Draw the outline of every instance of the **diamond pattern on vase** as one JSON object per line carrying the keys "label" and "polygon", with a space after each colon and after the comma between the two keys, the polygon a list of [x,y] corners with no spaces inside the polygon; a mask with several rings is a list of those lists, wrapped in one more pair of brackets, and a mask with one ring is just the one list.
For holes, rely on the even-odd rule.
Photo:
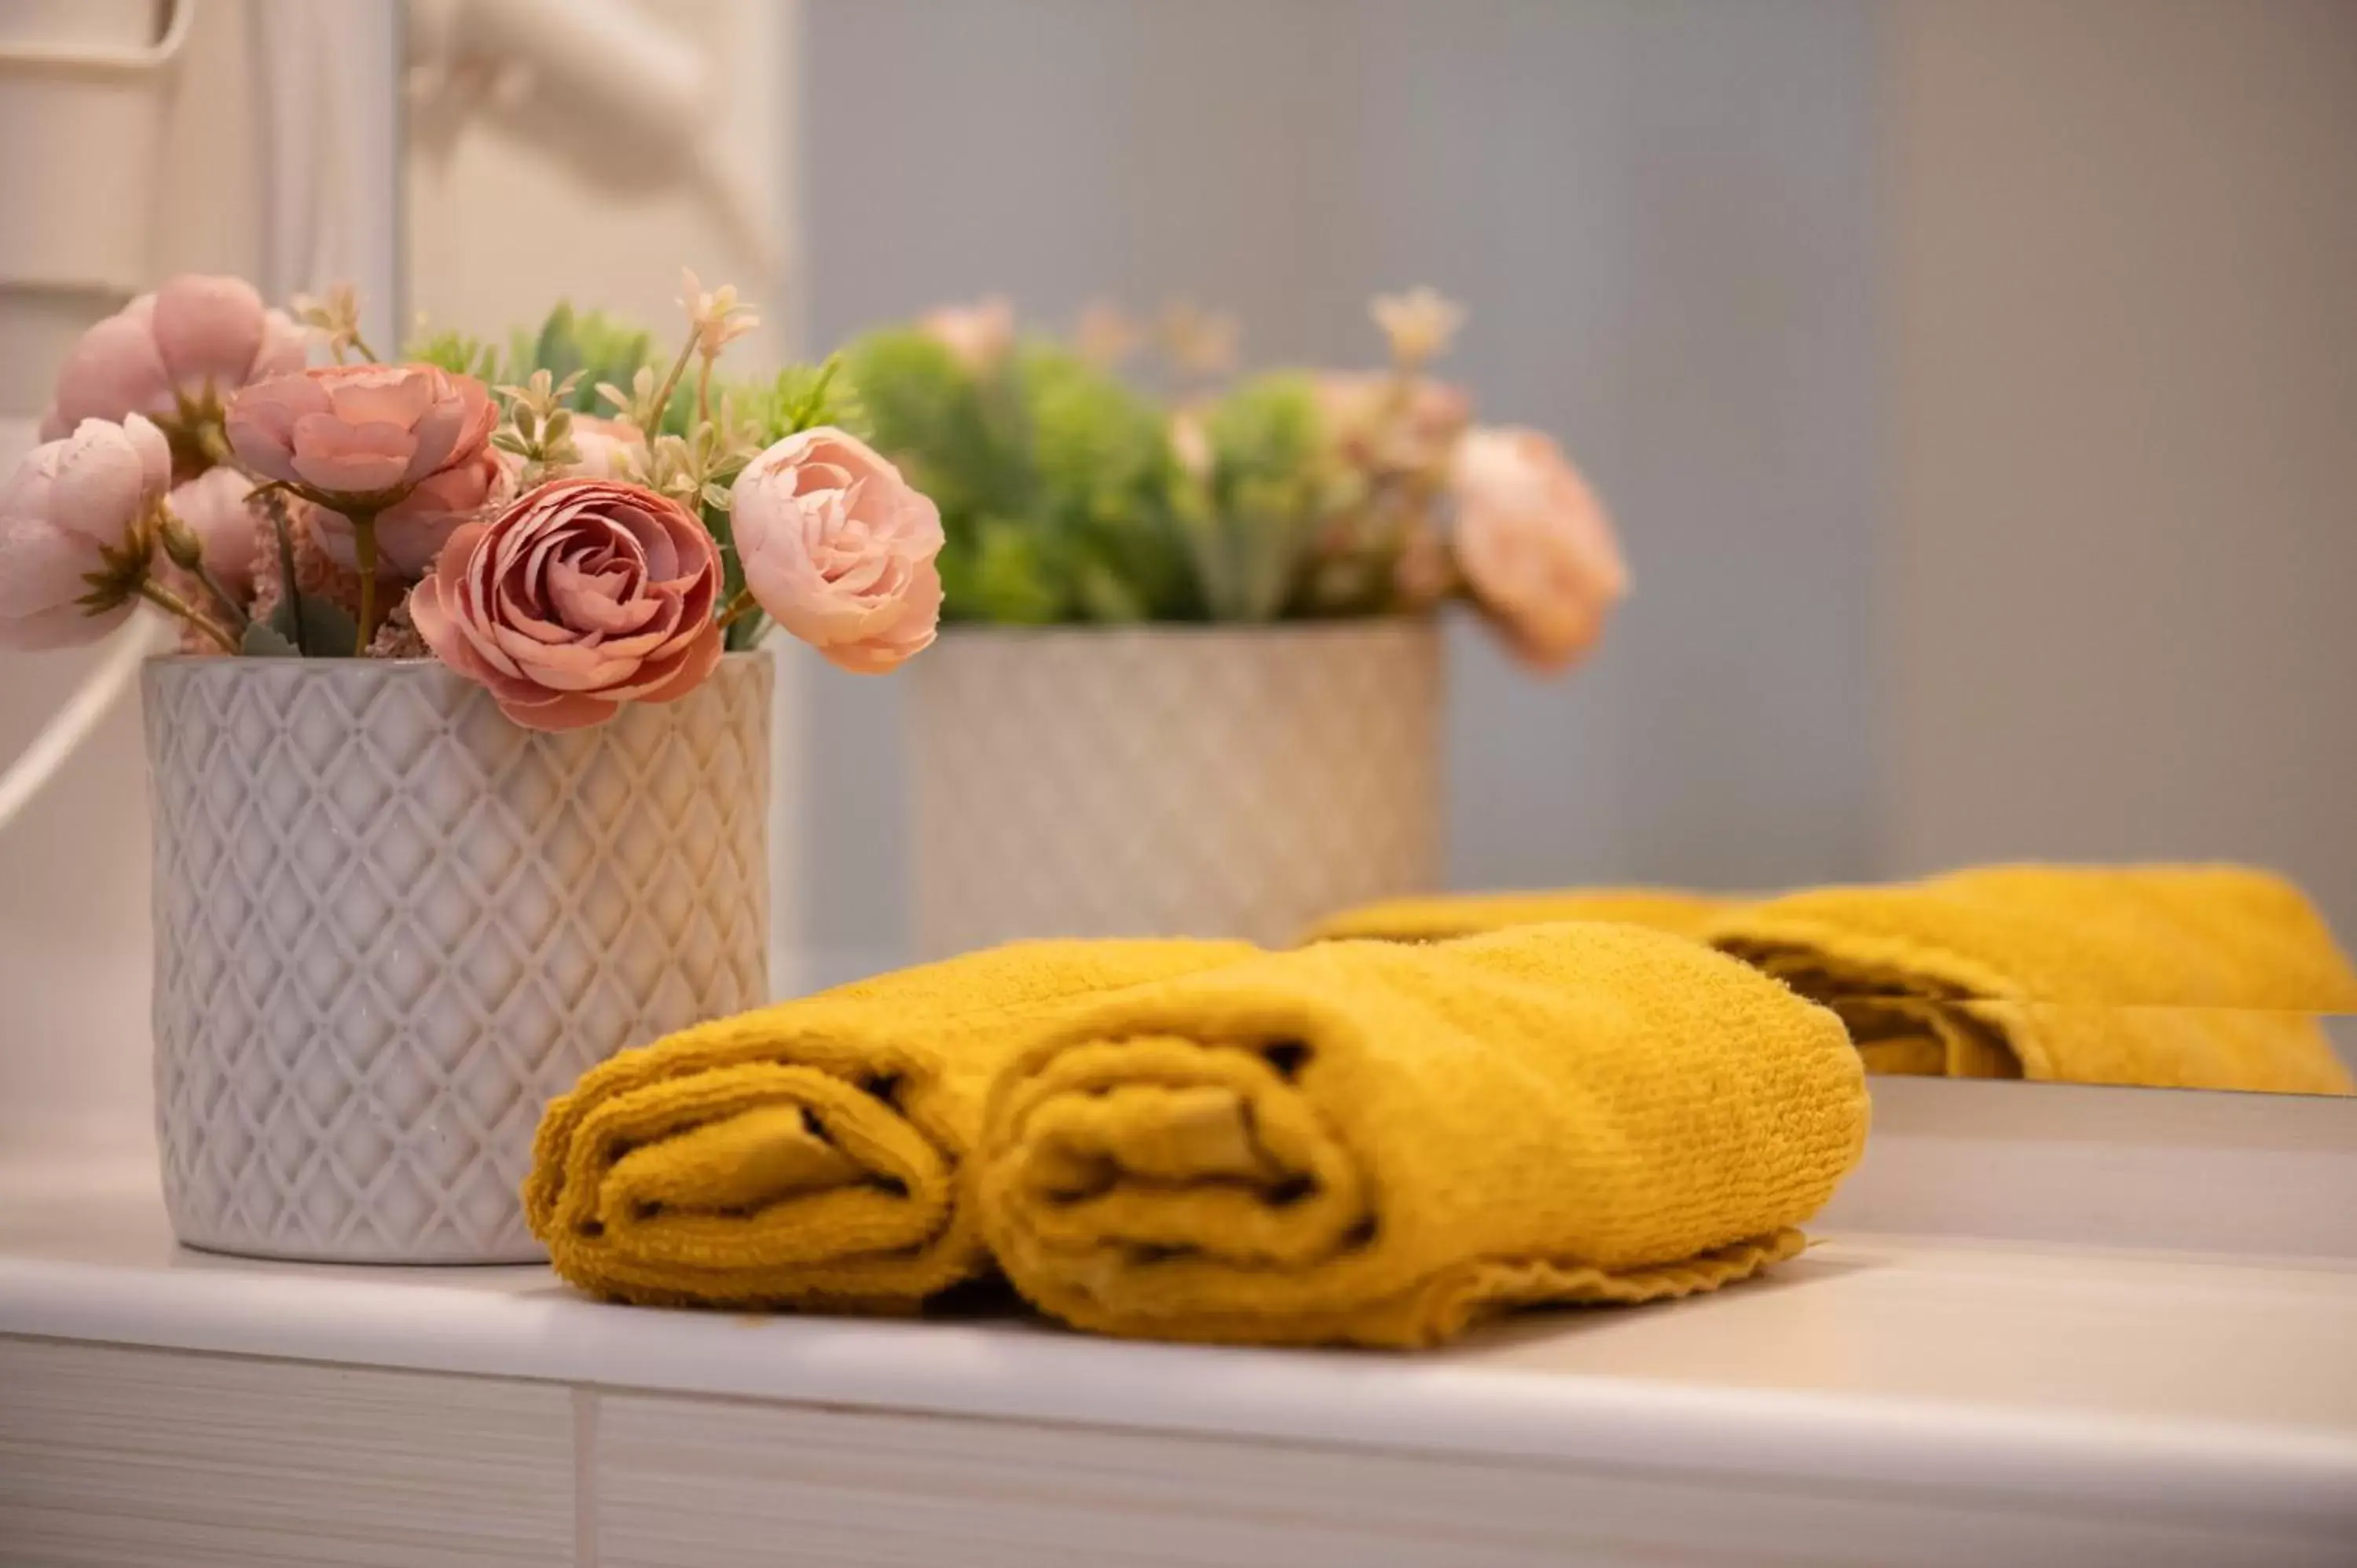
{"label": "diamond pattern on vase", "polygon": [[599,1059],[680,1027],[767,1001],[768,814],[771,661],[757,654],[728,656],[705,684],[673,703],[629,705],[603,727],[549,736],[514,726],[479,688],[432,662],[158,659],[142,675],[155,840],[156,1111],[167,1205],[181,1240],[226,1252],[344,1262],[484,1262],[537,1259],[517,1197],[542,1106]]}
{"label": "diamond pattern on vase", "polygon": [[1441,665],[1437,628],[1419,620],[1241,628],[952,628],[910,669],[917,927],[920,951],[933,957],[1023,937],[1184,934],[1288,942],[1312,919],[1348,905],[1430,887],[1438,869]]}

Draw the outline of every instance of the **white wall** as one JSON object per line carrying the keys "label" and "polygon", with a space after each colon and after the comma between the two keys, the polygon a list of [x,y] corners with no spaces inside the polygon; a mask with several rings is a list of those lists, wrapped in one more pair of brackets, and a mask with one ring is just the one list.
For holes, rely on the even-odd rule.
{"label": "white wall", "polygon": [[[135,703],[119,707],[51,788],[0,839],[0,1144],[3,1151],[37,1142],[51,1147],[120,1144],[145,1136],[150,1095],[147,1042],[148,834],[144,759]],[[178,73],[167,122],[150,265],[156,277],[188,269],[259,275],[264,263],[264,199],[253,133],[256,92],[247,0],[204,0]],[[14,758],[93,661],[91,650],[0,657],[0,757]]]}
{"label": "white wall", "polygon": [[[95,1148],[145,1138],[149,1108],[147,822],[145,768],[135,703],[124,704],[0,843],[0,1152],[28,1146]],[[749,353],[783,353],[799,306],[698,209],[675,197],[617,202],[596,196],[575,173],[477,125],[460,136],[447,164],[414,166],[408,194],[410,299],[442,321],[492,332],[541,313],[559,292],[607,303],[653,323],[673,319],[680,263],[700,263],[712,281],[734,276],[769,306],[770,330]],[[272,6],[339,7],[327,41],[351,47],[351,28],[387,21],[380,0],[203,0],[174,92],[154,223],[153,277],[190,270],[242,274],[276,294],[323,281],[285,272],[307,261],[346,274],[356,232],[392,225],[390,210],[345,213],[317,247],[270,242],[275,204],[287,199],[270,180],[261,50],[319,45],[319,37],[274,27]],[[757,188],[790,215],[793,158],[787,107],[795,16],[787,0],[663,0],[649,6],[717,60],[714,113],[728,114],[736,150],[751,163]],[[0,758],[15,757],[91,664],[90,650],[0,660]],[[780,736],[798,733],[794,681],[780,682]],[[790,773],[775,835],[783,850],[794,845]],[[379,257],[362,274],[391,277],[391,257]],[[787,897],[780,946],[794,936]]]}

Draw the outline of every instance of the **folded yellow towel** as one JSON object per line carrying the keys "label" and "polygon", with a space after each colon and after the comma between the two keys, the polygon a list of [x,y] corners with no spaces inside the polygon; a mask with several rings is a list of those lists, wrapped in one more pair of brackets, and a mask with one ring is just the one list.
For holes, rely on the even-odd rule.
{"label": "folded yellow towel", "polygon": [[1561,891],[1435,895],[1388,900],[1350,909],[1324,919],[1307,932],[1304,940],[1370,940],[1397,941],[1434,941],[1536,924],[1576,920],[1620,922],[1695,938],[1734,902],[1724,897],[1659,888],[1628,887]]}
{"label": "folded yellow towel", "polygon": [[1873,1070],[2139,1085],[2348,1094],[2351,1078],[2333,1055],[2314,1015],[2357,1009],[2357,980],[2323,920],[2292,885],[2266,872],[2233,866],[2073,867],[2025,865],[1969,870],[1910,885],[1821,888],[1733,909],[1709,928],[1707,939],[1840,1013]]}
{"label": "folded yellow towel", "polygon": [[997,1262],[1031,1302],[1080,1327],[1121,1335],[1242,1342],[1419,1346],[1450,1338],[1480,1312],[1534,1302],[1639,1302],[1710,1289],[1798,1251],[1796,1225],[1818,1208],[1861,1153],[1868,1116],[1859,1061],[1835,1018],[1755,972],[1695,943],[1632,927],[1579,923],[1543,926],[1437,945],[1332,942],[1127,991],[1042,1032],[994,1085],[979,1153],[979,1209]]}
{"label": "folded yellow towel", "polygon": [[1089,997],[1255,955],[1243,943],[1178,941],[1022,943],[861,982],[815,996],[697,1026],[600,1064],[545,1111],[523,1195],[528,1219],[563,1278],[591,1292],[646,1304],[814,1305],[900,1311],[986,1267],[964,1172],[991,1074],[1034,1028]]}

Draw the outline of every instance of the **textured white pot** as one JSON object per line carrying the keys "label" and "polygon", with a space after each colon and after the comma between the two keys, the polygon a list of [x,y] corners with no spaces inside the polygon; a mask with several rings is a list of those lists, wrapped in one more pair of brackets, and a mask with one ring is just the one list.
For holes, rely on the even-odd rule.
{"label": "textured white pot", "polygon": [[155,834],[156,1111],[167,1206],[179,1239],[201,1249],[293,1259],[420,1263],[522,1262],[542,1255],[523,1223],[517,1193],[543,1105],[613,1051],[766,1000],[770,658],[740,653],[677,703],[629,705],[604,727],[554,736],[519,729],[476,687],[433,662],[165,658],[145,667],[143,687]]}
{"label": "textured white pot", "polygon": [[1441,655],[1437,627],[1423,619],[1234,628],[953,628],[911,666],[915,907],[919,948],[932,957],[1022,937],[1184,934],[1288,942],[1311,920],[1343,906],[1430,887],[1439,870]]}

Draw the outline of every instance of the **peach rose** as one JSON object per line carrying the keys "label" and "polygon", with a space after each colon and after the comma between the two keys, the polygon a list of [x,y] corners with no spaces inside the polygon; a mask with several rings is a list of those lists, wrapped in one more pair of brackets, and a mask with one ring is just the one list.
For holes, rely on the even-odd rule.
{"label": "peach rose", "polygon": [[167,499],[168,509],[193,531],[199,543],[203,566],[226,588],[242,598],[253,589],[261,521],[247,502],[253,485],[232,467],[218,467],[173,489]]}
{"label": "peach rose", "polygon": [[1474,600],[1502,629],[1511,647],[1526,664],[1545,671],[1566,667],[1588,650],[1601,635],[1608,612],[1629,590],[1628,572],[1609,521],[1589,487],[1550,438],[1525,429],[1476,428],[1458,442],[1448,478],[1456,507],[1455,555]]}
{"label": "peach rose", "polygon": [[332,507],[339,497],[390,504],[444,470],[475,463],[496,422],[496,410],[480,381],[426,364],[361,364],[317,368],[257,382],[237,392],[228,410],[227,431],[231,446],[245,465]]}
{"label": "peach rose", "polygon": [[1012,304],[1002,296],[991,296],[972,305],[939,307],[918,318],[917,329],[942,345],[960,366],[974,375],[986,372],[1002,361],[1013,346],[1016,330]]}
{"label": "peach rose", "polygon": [[722,632],[714,616],[721,578],[717,550],[703,524],[673,500],[639,487],[607,480],[557,479],[535,487],[487,522],[465,523],[447,542],[430,575],[412,592],[406,604],[416,630],[446,665],[487,687],[509,718],[528,728],[560,731],[601,724],[628,701],[663,702],[683,696],[709,675],[722,654]]}
{"label": "peach rose", "polygon": [[179,421],[183,405],[217,404],[251,381],[301,370],[309,335],[283,312],[266,308],[253,286],[235,277],[187,274],[172,279],[152,295],[143,295],[86,331],[61,365],[42,435],[54,438],[88,418],[117,420],[135,412],[169,424]]}
{"label": "peach rose", "polygon": [[44,443],[24,457],[0,489],[0,647],[31,650],[92,640],[125,618],[133,607],[131,599],[92,614],[81,601],[91,590],[86,576],[105,568],[104,553],[122,551],[132,542],[147,510],[163,496],[170,479],[170,449],[159,428],[135,413],[120,425],[94,419],[82,421],[70,435]]}
{"label": "peach rose", "polygon": [[945,540],[935,503],[909,485],[891,463],[841,429],[821,426],[787,437],[765,450],[742,470],[732,489],[732,529],[747,586],[761,607],[791,634],[812,645],[834,664],[857,673],[886,673],[931,643],[936,634],[943,593],[935,560]]}

